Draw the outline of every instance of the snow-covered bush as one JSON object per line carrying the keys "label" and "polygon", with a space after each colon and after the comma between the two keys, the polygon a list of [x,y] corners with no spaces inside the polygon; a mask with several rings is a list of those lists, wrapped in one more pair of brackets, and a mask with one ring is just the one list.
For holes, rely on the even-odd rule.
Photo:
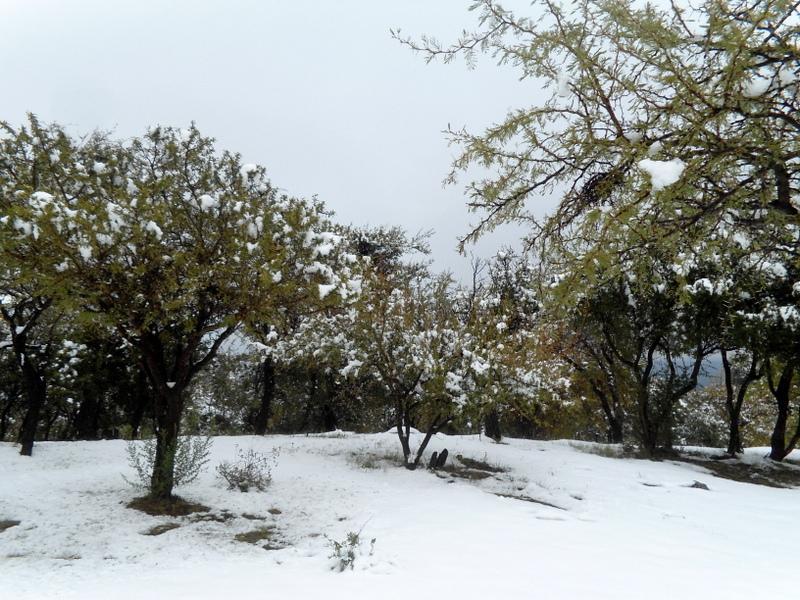
{"label": "snow-covered bush", "polygon": [[[364,554],[363,543],[361,539],[361,532],[350,531],[342,541],[333,540],[329,538],[329,544],[331,549],[331,553],[328,557],[334,561],[331,569],[340,572],[354,568],[356,559],[360,556]],[[369,543],[368,555],[372,555],[374,551],[374,546],[376,542],[376,538],[372,538]]]}
{"label": "snow-covered bush", "polygon": [[224,461],[217,466],[216,470],[218,474],[227,484],[230,490],[237,489],[242,492],[248,492],[252,487],[260,491],[264,491],[270,483],[272,478],[272,470],[275,466],[280,452],[280,448],[275,448],[268,454],[258,452],[250,448],[246,451],[236,446],[237,459],[233,462]]}
{"label": "snow-covered bush", "polygon": [[709,387],[695,390],[679,401],[676,412],[676,422],[674,432],[676,441],[682,445],[717,447],[724,447],[727,442],[727,422],[726,418],[724,389],[717,387]]}
{"label": "snow-covered bush", "polygon": [[[204,471],[208,463],[212,444],[212,438],[208,436],[179,436],[174,461],[174,485],[179,486],[191,483]],[[154,437],[141,442],[131,441],[127,443],[126,450],[128,457],[128,463],[135,473],[135,477],[133,481],[123,477],[131,485],[145,489],[150,487],[156,456],[156,441]]]}

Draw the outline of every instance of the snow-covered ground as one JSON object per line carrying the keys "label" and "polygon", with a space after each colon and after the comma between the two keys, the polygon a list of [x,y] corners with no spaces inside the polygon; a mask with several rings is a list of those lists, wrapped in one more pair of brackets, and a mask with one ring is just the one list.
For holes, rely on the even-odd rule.
{"label": "snow-covered ground", "polygon": [[[608,458],[578,450],[577,443],[510,440],[500,445],[473,437],[437,437],[431,448],[486,461],[508,470],[480,481],[438,476],[424,470],[412,472],[381,462],[357,460],[354,455],[396,453],[399,445],[394,434],[215,438],[211,466],[235,458],[235,446],[266,452],[279,445],[281,451],[271,487],[264,494],[228,491],[211,468],[194,483],[178,491],[184,498],[208,505],[219,519],[152,517],[124,506],[138,493],[123,481],[121,474],[130,475],[123,441],[37,443],[32,459],[20,457],[12,444],[0,444],[0,520],[20,520],[20,524],[0,532],[0,598],[26,599],[277,598],[354,598],[407,599],[445,598],[637,599],[792,598],[795,594],[800,533],[800,489],[778,489],[716,478],[700,467],[676,463]],[[352,571],[332,571],[331,540],[342,541],[348,532],[360,530],[361,550]],[[278,550],[235,540],[234,535],[269,526],[276,528],[269,543]],[[182,525],[157,537],[142,533],[163,522]],[[708,485],[708,490],[690,487],[696,480]]]}

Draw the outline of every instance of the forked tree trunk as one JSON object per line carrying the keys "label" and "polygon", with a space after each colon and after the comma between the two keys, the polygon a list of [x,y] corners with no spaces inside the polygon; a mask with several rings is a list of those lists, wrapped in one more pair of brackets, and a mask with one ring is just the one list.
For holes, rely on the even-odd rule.
{"label": "forked tree trunk", "polygon": [[638,409],[638,431],[641,448],[646,455],[652,457],[657,453],[658,441],[658,435],[657,424],[653,423],[651,416],[650,396],[647,389],[643,389],[639,391]]}
{"label": "forked tree trunk", "polygon": [[788,423],[790,404],[790,395],[795,368],[793,364],[787,363],[783,368],[777,386],[774,383],[768,366],[769,382],[770,390],[776,400],[777,408],[777,416],[770,442],[771,450],[769,458],[776,461],[782,461],[794,449],[800,436],[800,419],[798,419],[797,431],[789,442],[786,441],[786,431]]}
{"label": "forked tree trunk", "polygon": [[648,456],[653,457],[661,451],[671,452],[673,445],[673,430],[674,408],[678,400],[696,388],[703,361],[706,355],[702,345],[698,345],[693,360],[693,366],[688,379],[684,382],[680,381],[671,355],[667,350],[664,353],[668,368],[669,376],[664,390],[656,403],[650,392],[651,377],[654,364],[653,357],[657,347],[653,346],[648,350],[647,365],[639,380],[639,420],[642,448]]}
{"label": "forked tree trunk", "polygon": [[[185,392],[193,377],[213,359],[223,342],[236,331],[236,326],[230,326],[217,336],[203,358],[193,362],[193,355],[200,345],[203,338],[201,325],[197,325],[198,329],[182,343],[172,342],[177,346],[169,357],[158,333],[149,333],[140,340],[138,349],[141,353],[141,365],[151,385],[156,436],[156,447],[149,497],[156,500],[170,500],[175,482],[175,460],[178,447],[179,433]],[[202,324],[204,319],[199,319],[198,323]]]}
{"label": "forked tree trunk", "polygon": [[623,443],[623,431],[622,416],[616,409],[617,401],[613,407],[609,401],[608,396],[603,390],[600,383],[592,381],[590,384],[600,402],[606,421],[608,428],[607,438],[610,443]]}
{"label": "forked tree trunk", "polygon": [[427,429],[425,437],[419,447],[414,460],[413,463],[406,462],[406,469],[414,470],[418,467],[420,463],[425,450],[430,440],[444,425],[450,421],[450,417],[444,418],[437,416],[431,423]]}
{"label": "forked tree trunk", "polygon": [[739,385],[738,391],[734,392],[734,386],[732,369],[728,359],[727,350],[720,350],[725,380],[726,396],[726,406],[729,422],[729,429],[727,451],[729,455],[733,456],[744,451],[740,428],[741,422],[741,413],[747,390],[752,382],[761,377],[761,371],[758,366],[758,357],[754,354],[752,355],[749,370]]}

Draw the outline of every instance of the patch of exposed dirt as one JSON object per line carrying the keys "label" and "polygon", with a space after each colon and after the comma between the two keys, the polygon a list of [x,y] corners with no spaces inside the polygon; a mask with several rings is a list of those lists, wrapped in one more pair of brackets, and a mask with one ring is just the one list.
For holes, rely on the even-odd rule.
{"label": "patch of exposed dirt", "polygon": [[224,523],[236,518],[235,514],[226,510],[224,510],[219,513],[198,513],[192,514],[188,520],[194,523],[201,522],[211,522]]}
{"label": "patch of exposed dirt", "polygon": [[249,520],[253,520],[262,521],[267,520],[267,517],[262,516],[249,513],[243,513],[242,512],[241,517],[246,519]]}
{"label": "patch of exposed dirt", "polygon": [[497,465],[493,465],[487,462],[466,457],[459,454],[455,458],[469,469],[491,473],[503,473],[508,470]]}
{"label": "patch of exposed dirt", "polygon": [[238,534],[234,537],[236,541],[255,544],[265,540],[269,540],[275,536],[276,531],[274,527],[267,526],[246,532]]}
{"label": "patch of exposed dirt", "polygon": [[153,498],[146,496],[144,497],[136,498],[126,505],[129,508],[138,510],[152,516],[185,516],[193,513],[204,512],[209,512],[209,508],[198,503],[189,502],[177,496],[174,496],[167,500]]}
{"label": "patch of exposed dirt", "polygon": [[748,464],[736,458],[720,457],[713,458],[689,455],[682,455],[674,461],[696,465],[706,468],[718,477],[731,480],[777,488],[787,488],[800,487],[800,469],[794,465],[775,462],[771,464],[759,465]]}

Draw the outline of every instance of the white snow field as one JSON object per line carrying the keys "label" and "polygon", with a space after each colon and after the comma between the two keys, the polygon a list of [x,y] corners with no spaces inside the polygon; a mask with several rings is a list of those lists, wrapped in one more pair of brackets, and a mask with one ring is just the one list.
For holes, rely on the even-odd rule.
{"label": "white snow field", "polygon": [[[313,436],[215,437],[210,470],[177,493],[211,508],[211,513],[179,517],[152,517],[124,506],[138,493],[121,479],[130,475],[123,441],[37,443],[32,459],[20,457],[12,444],[0,444],[0,519],[21,521],[0,533],[0,599],[211,599],[254,598],[499,599],[717,599],[796,598],[798,546],[800,535],[800,489],[780,489],[716,478],[703,468],[683,463],[611,458],[580,451],[578,443],[510,440],[500,445],[477,437],[436,437],[431,446],[508,469],[486,479],[474,481],[399,468],[388,462],[356,460],[352,455],[396,453],[400,447],[394,434],[362,435],[339,433]],[[264,493],[228,491],[212,468],[222,460],[234,460],[236,446],[267,452],[279,445],[281,452],[270,488]],[[342,541],[349,531],[360,532],[361,545],[352,570],[332,571],[331,540]],[[255,544],[234,540],[236,534],[274,526],[271,539]],[[142,534],[164,522],[181,526],[158,536]],[[755,462],[764,451],[752,450],[749,458]],[[697,480],[710,489],[690,487]]]}

